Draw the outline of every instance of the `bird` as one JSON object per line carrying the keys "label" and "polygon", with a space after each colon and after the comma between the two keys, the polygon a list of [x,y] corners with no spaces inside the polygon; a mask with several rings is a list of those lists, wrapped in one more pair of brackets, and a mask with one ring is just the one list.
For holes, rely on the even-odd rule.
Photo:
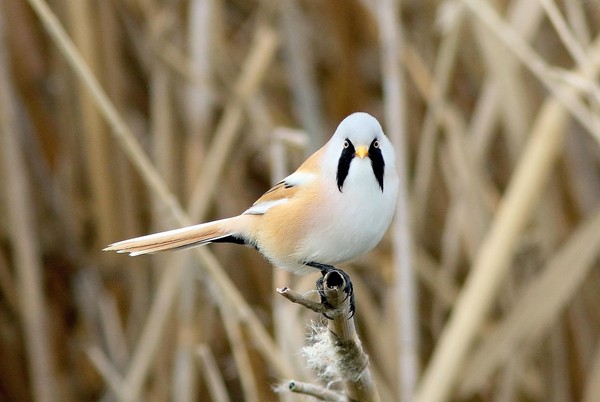
{"label": "bird", "polygon": [[[394,148],[376,118],[366,112],[355,112],[343,119],[328,142],[303,162],[296,171],[277,183],[260,197],[252,206],[237,216],[120,241],[109,245],[103,250],[129,254],[134,256],[175,249],[180,249],[214,243],[232,243],[250,246],[257,250],[269,261],[276,266],[298,274],[304,274],[318,269],[324,275],[340,264],[370,251],[380,242],[390,225],[395,213],[399,187]],[[351,281],[343,271],[339,270],[347,280],[347,292],[352,293]]]}

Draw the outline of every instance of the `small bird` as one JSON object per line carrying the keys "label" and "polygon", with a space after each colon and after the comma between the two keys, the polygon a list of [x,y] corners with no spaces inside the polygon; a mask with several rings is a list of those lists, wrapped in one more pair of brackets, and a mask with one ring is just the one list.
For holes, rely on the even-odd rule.
{"label": "small bird", "polygon": [[121,241],[104,248],[133,256],[173,249],[179,249],[219,242],[242,244],[254,247],[275,265],[295,273],[302,274],[318,268],[324,275],[338,264],[368,252],[379,243],[392,221],[398,197],[398,178],[395,166],[395,154],[391,143],[385,135],[377,119],[367,113],[357,112],[348,116],[340,123],[329,142],[313,154],[294,172],[265,193],[248,209],[238,216]]}

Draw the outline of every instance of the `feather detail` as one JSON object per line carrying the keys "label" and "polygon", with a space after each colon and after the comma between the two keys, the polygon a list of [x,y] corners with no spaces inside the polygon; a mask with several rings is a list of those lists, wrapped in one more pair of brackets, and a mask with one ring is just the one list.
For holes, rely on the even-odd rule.
{"label": "feather detail", "polygon": [[117,242],[106,247],[103,251],[116,251],[119,253],[128,253],[132,256],[147,254],[165,250],[178,249],[203,245],[231,236],[235,237],[236,233],[227,229],[227,223],[232,219],[224,219],[216,221],[148,235]]}
{"label": "feather detail", "polygon": [[280,198],[282,199],[277,199],[269,201],[265,201],[260,203],[256,203],[242,214],[246,215],[262,215],[266,213],[270,209],[275,206],[280,205],[287,202],[289,198]]}
{"label": "feather detail", "polygon": [[272,207],[286,202],[297,194],[301,187],[306,185],[314,181],[316,177],[316,174],[298,170],[278,183],[262,195],[244,214],[263,214]]}

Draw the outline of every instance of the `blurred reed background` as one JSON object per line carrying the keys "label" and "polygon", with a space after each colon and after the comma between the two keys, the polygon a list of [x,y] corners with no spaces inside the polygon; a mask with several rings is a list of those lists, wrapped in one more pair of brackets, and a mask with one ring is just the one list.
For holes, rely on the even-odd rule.
{"label": "blurred reed background", "polygon": [[281,1],[155,0],[2,0],[0,10],[0,401],[298,401],[310,398],[272,391],[282,379],[314,380],[299,352],[315,316],[275,295],[275,287],[289,285],[300,291],[311,290],[318,275],[294,277],[273,269],[253,250],[227,245],[139,258],[103,253],[102,247],[116,240],[239,213],[328,139],[338,122],[352,111],[365,110],[377,116],[405,159],[405,184],[397,221],[376,251],[346,265],[356,287],[358,328],[384,401],[600,401],[600,151],[600,87],[596,76],[600,63],[600,3],[596,0],[446,0]]}

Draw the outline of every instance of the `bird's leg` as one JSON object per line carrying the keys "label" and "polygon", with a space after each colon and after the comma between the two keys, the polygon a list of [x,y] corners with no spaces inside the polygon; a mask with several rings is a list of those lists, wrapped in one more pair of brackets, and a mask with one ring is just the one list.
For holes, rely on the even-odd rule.
{"label": "bird's leg", "polygon": [[[317,289],[321,298],[321,303],[329,307],[334,307],[329,305],[323,289],[325,288],[323,283],[325,275],[330,272],[333,271],[339,272],[344,279],[346,284],[343,290],[350,299],[349,301],[350,305],[350,311],[349,318],[353,317],[355,310],[355,301],[352,282],[350,276],[342,270],[339,269],[331,265],[317,263],[315,262],[309,262],[305,264],[318,269],[322,272],[322,277],[318,279],[316,283]],[[324,314],[325,317],[331,319],[327,314]]]}

